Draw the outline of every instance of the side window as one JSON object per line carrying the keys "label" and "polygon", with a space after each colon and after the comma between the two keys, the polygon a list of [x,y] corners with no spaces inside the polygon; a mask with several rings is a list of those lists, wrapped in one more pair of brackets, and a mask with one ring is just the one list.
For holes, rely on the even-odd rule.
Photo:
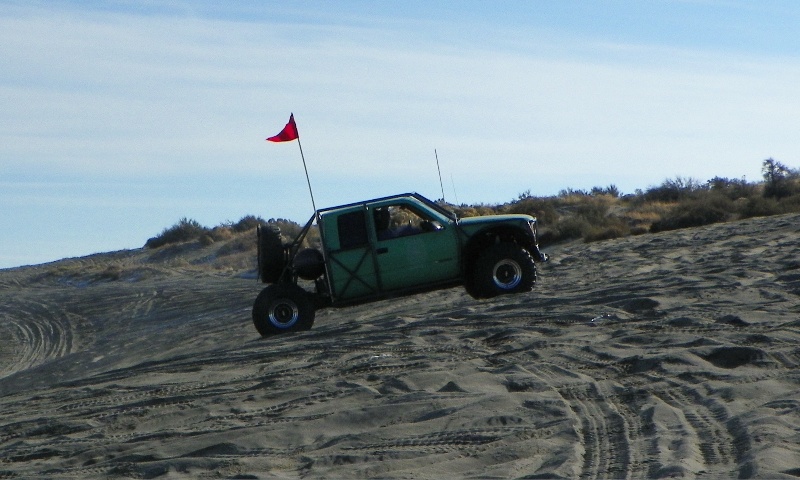
{"label": "side window", "polygon": [[385,240],[413,235],[426,232],[439,230],[442,227],[436,223],[403,205],[393,205],[391,206],[376,208],[373,212],[378,240]]}
{"label": "side window", "polygon": [[363,246],[369,243],[367,232],[366,218],[363,211],[357,211],[349,213],[338,215],[337,221],[340,249],[348,249]]}

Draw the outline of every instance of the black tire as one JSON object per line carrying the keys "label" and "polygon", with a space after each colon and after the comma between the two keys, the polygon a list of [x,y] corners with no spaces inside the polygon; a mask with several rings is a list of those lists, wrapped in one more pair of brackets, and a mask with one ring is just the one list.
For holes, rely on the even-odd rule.
{"label": "black tire", "polygon": [[293,284],[287,285],[271,285],[262,290],[254,302],[252,316],[256,330],[264,337],[288,332],[309,330],[313,326],[315,311],[313,300],[310,294],[298,286]]}
{"label": "black tire", "polygon": [[470,268],[465,274],[464,285],[466,292],[472,297],[476,299],[482,298],[481,291],[480,293],[476,287],[475,282],[474,268]]}
{"label": "black tire", "polygon": [[287,263],[286,257],[282,241],[280,235],[280,229],[276,226],[262,226],[257,227],[258,243],[258,271],[259,277],[263,283],[274,283],[278,281]]}
{"label": "black tire", "polygon": [[529,252],[515,243],[503,242],[492,245],[480,255],[475,264],[467,290],[474,298],[489,298],[499,295],[526,292],[531,291],[536,281],[536,266]]}

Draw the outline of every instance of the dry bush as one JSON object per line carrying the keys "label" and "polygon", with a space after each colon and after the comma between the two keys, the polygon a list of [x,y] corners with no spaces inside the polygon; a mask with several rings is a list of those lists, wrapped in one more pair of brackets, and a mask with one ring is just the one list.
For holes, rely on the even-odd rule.
{"label": "dry bush", "polygon": [[679,176],[674,179],[668,179],[658,186],[648,188],[641,197],[641,200],[645,202],[674,202],[683,200],[692,197],[697,193],[707,189],[707,186],[697,179],[689,178],[684,178]]}
{"label": "dry bush", "polygon": [[160,235],[148,239],[144,246],[147,248],[157,248],[169,244],[180,243],[192,240],[196,240],[208,232],[207,228],[201,225],[195,220],[184,217],[176,224],[171,227],[165,229]]}
{"label": "dry bush", "polygon": [[234,231],[231,227],[223,226],[217,226],[212,229],[208,234],[215,242],[223,241],[231,239],[234,235]]}
{"label": "dry bush", "polygon": [[[800,212],[800,193],[798,193],[791,196],[781,199],[780,203],[781,207],[782,213],[793,213]],[[798,192],[800,192],[799,188]]]}
{"label": "dry bush", "polygon": [[216,253],[220,256],[225,256],[252,250],[254,253],[256,250],[256,238],[254,235],[244,234],[240,234],[220,247]]}
{"label": "dry bush", "polygon": [[472,206],[463,205],[451,208],[455,211],[455,213],[461,218],[475,217],[479,216],[492,215],[496,213],[496,207],[491,207],[484,205],[474,205]]}
{"label": "dry bush", "polygon": [[623,213],[621,217],[627,220],[632,225],[649,225],[661,219],[669,210],[665,208],[660,210],[651,209],[647,210],[629,210]]}
{"label": "dry bush", "polygon": [[629,235],[631,232],[630,228],[625,222],[618,218],[610,218],[602,225],[592,225],[584,232],[582,236],[585,242],[591,242],[623,237]]}
{"label": "dry bush", "polygon": [[708,188],[713,192],[721,194],[733,200],[753,197],[759,194],[759,186],[753,183],[749,183],[744,179],[731,179],[719,177],[715,177],[707,182]]}
{"label": "dry bush", "polygon": [[212,245],[215,241],[213,237],[209,234],[205,234],[200,237],[199,240],[200,245],[205,247],[208,246]]}
{"label": "dry bush", "polygon": [[656,232],[701,226],[725,221],[731,218],[731,214],[734,210],[733,203],[729,198],[719,195],[709,193],[696,198],[691,198],[681,201],[667,216],[652,224],[651,231]]}
{"label": "dry bush", "polygon": [[546,238],[548,243],[553,243],[561,241],[582,238],[585,232],[589,230],[592,226],[585,218],[578,216],[562,216],[556,224],[549,230],[549,234]]}
{"label": "dry bush", "polygon": [[779,202],[776,198],[759,196],[754,196],[742,201],[738,201],[735,203],[737,212],[741,218],[768,216],[784,213]]}
{"label": "dry bush", "polygon": [[770,158],[765,160],[762,165],[762,171],[764,179],[764,196],[780,200],[794,195],[800,193],[800,171],[791,169],[780,162]]}
{"label": "dry bush", "polygon": [[624,220],[629,227],[631,234],[637,235],[649,232],[652,224],[657,222],[669,214],[672,209],[678,204],[676,203],[660,202],[658,201],[639,204],[635,207],[629,207],[618,215]]}
{"label": "dry bush", "polygon": [[122,277],[123,270],[120,266],[116,265],[110,265],[99,274],[99,278],[105,280],[117,281]]}
{"label": "dry bush", "polygon": [[234,251],[219,255],[215,259],[212,264],[215,269],[220,270],[238,271],[254,269],[257,262],[257,255],[255,249],[250,250]]}
{"label": "dry bush", "polygon": [[232,232],[239,233],[244,232],[255,229],[259,225],[267,223],[260,217],[249,215],[243,217],[236,223],[231,225]]}
{"label": "dry bush", "polygon": [[503,209],[503,213],[516,214],[526,214],[537,218],[540,225],[546,226],[555,224],[558,220],[559,216],[557,212],[558,199],[554,197],[536,198],[538,197],[521,197],[518,201],[505,205]]}

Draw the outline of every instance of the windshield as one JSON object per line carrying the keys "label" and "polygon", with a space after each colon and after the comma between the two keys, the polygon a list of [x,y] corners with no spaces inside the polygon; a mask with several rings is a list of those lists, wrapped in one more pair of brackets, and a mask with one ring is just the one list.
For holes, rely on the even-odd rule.
{"label": "windshield", "polygon": [[415,193],[413,196],[435,211],[454,221],[458,219],[457,215],[452,211],[446,208],[442,205],[438,203],[434,202],[423,196]]}

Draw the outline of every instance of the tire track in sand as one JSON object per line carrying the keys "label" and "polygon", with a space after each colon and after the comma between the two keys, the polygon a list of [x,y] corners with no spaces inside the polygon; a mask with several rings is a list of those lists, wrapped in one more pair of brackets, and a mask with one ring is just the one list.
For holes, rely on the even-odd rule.
{"label": "tire track in sand", "polygon": [[0,349],[0,378],[8,376],[20,371],[34,367],[50,360],[62,357],[74,351],[77,342],[74,328],[79,321],[63,311],[59,306],[49,303],[8,299],[0,309],[0,335],[3,339],[3,345]]}
{"label": "tire track in sand", "polygon": [[656,393],[659,398],[671,407],[682,410],[684,418],[688,424],[686,429],[693,432],[689,437],[698,443],[691,447],[699,451],[706,469],[716,472],[721,472],[732,478],[751,478],[755,466],[745,459],[751,443],[749,431],[738,419],[731,417],[725,406],[715,399],[708,396],[695,387],[677,382],[669,382],[674,384],[673,387]]}

